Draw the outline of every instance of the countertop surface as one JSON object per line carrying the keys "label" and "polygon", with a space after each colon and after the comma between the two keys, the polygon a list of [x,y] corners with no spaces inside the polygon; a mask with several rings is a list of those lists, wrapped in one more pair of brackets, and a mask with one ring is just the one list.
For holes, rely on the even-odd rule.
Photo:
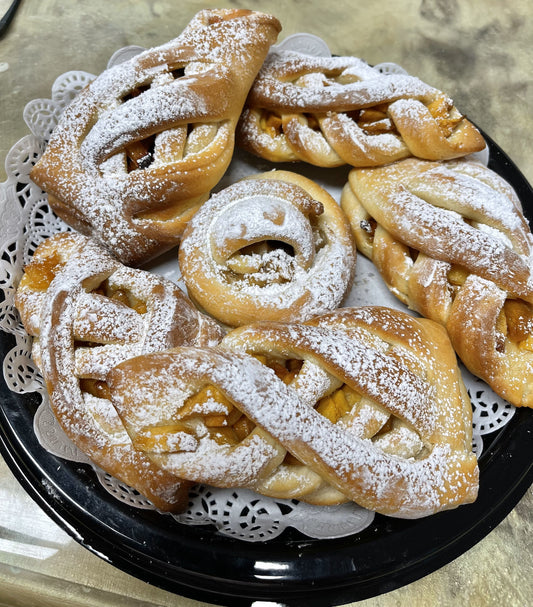
{"label": "countertop surface", "polygon": [[[23,0],[10,26],[0,40],[0,158],[3,162],[12,145],[29,132],[21,113],[29,100],[49,97],[54,78],[71,69],[100,73],[115,50],[128,45],[154,46],[177,36],[199,9],[211,7],[239,7],[267,11],[277,16],[284,27],[279,40],[297,32],[310,32],[325,40],[334,54],[359,56],[372,64],[390,61],[399,64],[412,74],[450,94],[461,111],[493,138],[518,166],[529,182],[533,183],[533,77],[533,4],[529,1],[474,0],[468,3],[457,0],[383,0],[379,4],[338,1],[324,5],[322,0],[205,3],[200,1],[147,0],[138,2]],[[54,605],[86,606],[121,605],[191,607],[202,603],[155,588],[120,571],[80,545],[53,523],[25,493],[4,462],[0,459],[0,605],[32,607]],[[533,517],[533,493],[530,489],[509,515],[479,543],[444,567],[404,587],[356,604],[366,607],[421,606],[488,606],[525,607],[533,602],[533,552],[531,544]],[[0,0],[0,15],[5,12],[11,2]],[[7,177],[3,165],[0,169],[0,182]],[[275,605],[264,601],[256,605]]]}

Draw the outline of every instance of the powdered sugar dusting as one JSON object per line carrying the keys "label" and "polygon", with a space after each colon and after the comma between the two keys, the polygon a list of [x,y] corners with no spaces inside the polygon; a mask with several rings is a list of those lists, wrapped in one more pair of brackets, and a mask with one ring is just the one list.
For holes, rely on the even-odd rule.
{"label": "powdered sugar dusting", "polygon": [[[250,106],[286,112],[307,111],[325,112],[330,111],[342,112],[370,106],[405,97],[428,99],[434,97],[436,90],[415,77],[402,75],[384,75],[367,65],[359,59],[351,57],[311,57],[292,51],[275,50],[271,51],[256,81],[249,100]],[[314,72],[326,73],[329,77],[324,87],[324,79],[310,79],[309,74]],[[308,75],[301,86],[294,82],[303,75]]]}
{"label": "powdered sugar dusting", "polygon": [[[234,144],[234,130],[249,88],[280,28],[279,22],[269,15],[250,11],[213,10],[200,12],[181,35],[163,46],[146,51],[106,70],[84,89],[66,109],[53,133],[43,156],[32,172],[32,178],[49,193],[53,209],[71,226],[84,233],[89,233],[104,243],[124,262],[137,265],[178,243],[187,217],[180,221],[219,181],[230,162]],[[168,132],[184,127],[184,137],[173,145],[160,145]],[[171,215],[165,221],[146,216],[162,210]],[[208,125],[215,128],[199,137],[197,125]],[[185,141],[189,126],[196,137],[189,147]]]}
{"label": "powdered sugar dusting", "polygon": [[[311,227],[308,220],[299,209],[287,204],[282,199],[258,194],[254,196],[252,187],[250,195],[236,200],[226,205],[220,210],[220,214],[211,225],[212,245],[215,253],[224,252],[223,257],[228,257],[244,246],[268,239],[282,241],[293,246],[300,265],[305,267],[309,265],[314,255],[314,241]],[[236,247],[226,249],[230,241],[236,241]]]}
{"label": "powdered sugar dusting", "polygon": [[373,217],[397,238],[430,257],[466,268],[471,272],[494,282],[509,292],[529,300],[533,299],[531,263],[533,248],[533,240],[526,222],[517,208],[513,197],[505,194],[502,187],[500,191],[489,187],[486,182],[473,176],[467,167],[475,163],[468,161],[455,161],[450,167],[407,160],[392,167],[388,178],[388,169],[377,175],[373,185],[367,180],[370,176],[363,176],[361,183],[355,172],[351,179],[354,191]]}
{"label": "powdered sugar dusting", "polygon": [[[484,226],[488,229],[493,228],[492,235],[502,240],[507,247],[514,248],[522,254],[529,254],[531,247],[531,236],[525,219],[517,210],[513,198],[507,196],[480,180],[461,172],[461,167],[467,163],[456,163],[450,169],[445,165],[439,165],[426,172],[426,178],[411,185],[410,189],[419,196],[438,206],[451,208],[460,213],[465,217],[474,221],[476,226]],[[439,194],[435,197],[435,190],[429,184],[437,179],[439,183]]]}
{"label": "powdered sugar dusting", "polygon": [[260,324],[242,328],[234,339],[231,333],[227,335],[223,343],[235,347],[235,339],[242,349],[263,352],[273,351],[282,356],[301,358],[313,362],[319,367],[324,367],[334,375],[336,371],[341,370],[341,377],[350,385],[390,411],[402,417],[418,429],[426,439],[434,432],[435,411],[433,407],[434,394],[431,386],[396,359],[374,347],[367,346],[364,340],[355,338],[353,333],[341,328],[336,330],[331,326],[311,326],[287,324]]}
{"label": "powdered sugar dusting", "polygon": [[[253,420],[279,441],[303,462],[310,466],[346,495],[364,505],[389,514],[410,517],[423,516],[442,508],[445,493],[452,493],[451,504],[456,500],[471,499],[476,487],[476,472],[475,459],[453,451],[448,444],[436,444],[425,457],[415,460],[392,456],[375,449],[370,440],[361,439],[344,431],[324,418],[300,400],[292,389],[276,378],[271,370],[249,356],[221,350],[203,350],[187,348],[149,357],[159,367],[163,364],[173,378],[184,378],[193,384],[206,382],[215,384]],[[154,391],[149,389],[154,374],[147,359],[148,366],[144,367],[137,386],[129,380],[128,362],[115,374],[114,385],[119,388],[123,404],[136,408],[142,403],[153,398]],[[467,472],[460,471],[465,465]]]}
{"label": "powdered sugar dusting", "polygon": [[[142,453],[134,448],[122,422],[106,396],[104,381],[110,369],[124,360],[145,352],[167,348],[178,343],[194,343],[192,336],[199,330],[198,313],[173,284],[147,272],[125,268],[92,240],[75,233],[62,233],[45,243],[48,251],[60,251],[65,257],[41,300],[39,354],[41,369],[49,390],[52,409],[68,437],[100,467],[149,496],[156,503],[168,508],[179,498],[180,484],[177,478],[168,476]],[[176,321],[193,325],[181,330]],[[84,380],[97,381],[87,389]]]}
{"label": "powdered sugar dusting", "polygon": [[[238,313],[234,310],[242,310],[244,319],[247,309],[254,318],[280,313],[292,318],[305,318],[336,307],[340,304],[351,283],[355,266],[355,251],[345,219],[336,219],[332,211],[323,212],[322,205],[311,198],[302,189],[282,180],[270,180],[265,175],[260,178],[245,180],[227,188],[212,197],[196,214],[183,237],[179,254],[180,265],[190,295],[212,314],[229,324],[243,324],[235,321]],[[245,248],[252,244],[259,245],[250,250]],[[217,293],[216,305],[213,299],[213,292]],[[280,242],[291,248],[280,248]],[[331,203],[340,212],[333,199]]]}
{"label": "powdered sugar dusting", "polygon": [[483,149],[485,143],[477,128],[460,113],[446,94],[405,73],[384,73],[365,64],[362,60],[352,57],[316,57],[277,49],[270,53],[256,80],[248,98],[246,111],[242,115],[237,135],[238,144],[260,157],[279,162],[299,160],[322,167],[333,167],[345,164],[357,167],[384,166],[403,158],[413,156],[435,160],[460,157]]}

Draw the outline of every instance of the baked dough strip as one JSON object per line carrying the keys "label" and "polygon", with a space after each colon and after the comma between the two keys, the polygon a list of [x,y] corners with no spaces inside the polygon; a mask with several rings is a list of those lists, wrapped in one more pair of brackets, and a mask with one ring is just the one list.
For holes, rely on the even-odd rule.
{"label": "baked dough strip", "polygon": [[518,196],[506,181],[479,162],[469,159],[435,162],[407,159],[385,167],[352,170],[340,201],[350,221],[359,250],[373,261],[392,293],[412,309],[445,326],[458,355],[469,370],[486,382],[500,396],[516,406],[533,406],[533,239]]}
{"label": "baked dough strip", "polygon": [[126,268],[91,239],[76,233],[62,233],[48,239],[37,248],[17,290],[16,303],[26,328],[34,336],[34,357],[43,375],[54,414],[66,434],[97,466],[138,491],[161,510],[181,510],[186,504],[189,484],[157,466],[133,445],[109,399],[105,378],[112,367],[128,357],[181,344],[212,345],[220,340],[223,332],[211,319],[203,318],[173,283],[141,270]]}
{"label": "baked dough strip", "polygon": [[98,240],[124,263],[137,266],[178,244],[185,225],[225,173],[233,155],[235,129],[249,89],[281,27],[277,19],[264,13],[237,9],[201,10],[177,38],[161,46],[147,50],[125,62],[105,70],[80,92],[62,114],[43,155],[32,170],[31,179],[47,193],[52,210],[73,228]]}
{"label": "baked dough strip", "polygon": [[[200,473],[204,482],[227,486],[237,479],[240,484],[271,495],[287,478],[289,495],[316,503],[336,503],[350,499],[370,509],[392,516],[417,518],[476,499],[478,476],[477,461],[471,449],[471,407],[446,334],[438,324],[387,310],[369,308],[362,311],[347,309],[307,323],[259,323],[233,330],[217,348],[178,348],[131,359],[115,367],[107,378],[113,402],[135,445],[145,447],[147,455],[163,468],[194,481]],[[304,359],[309,374],[309,365],[317,365],[364,397],[362,416],[390,411],[376,425],[377,445],[370,436],[361,435],[346,419],[335,424],[310,405],[303,382],[297,387],[286,384],[255,355],[266,354],[275,359]],[[253,433],[245,438],[246,457],[235,464],[240,445],[222,445],[209,433],[201,415],[191,415],[187,403],[206,386],[215,386],[231,404],[256,424]],[[407,456],[392,451],[394,440],[381,449],[379,434],[393,413],[403,418],[404,431],[420,433],[418,452]],[[391,334],[392,353],[375,337],[370,338],[371,347],[360,342],[373,323]],[[283,452],[278,443],[300,462],[292,466],[281,463]],[[411,360],[402,364],[399,349],[409,351]],[[295,490],[294,481],[303,481],[301,495]],[[253,449],[255,441],[262,442],[255,457]]]}
{"label": "baked dough strip", "polygon": [[357,167],[381,166],[411,156],[434,160],[459,157],[484,149],[485,143],[478,129],[461,114],[447,95],[412,76],[381,73],[356,57],[313,57],[291,51],[271,50],[252,87],[237,130],[237,143],[245,149],[272,162],[304,161],[318,166],[331,167],[347,164]]}

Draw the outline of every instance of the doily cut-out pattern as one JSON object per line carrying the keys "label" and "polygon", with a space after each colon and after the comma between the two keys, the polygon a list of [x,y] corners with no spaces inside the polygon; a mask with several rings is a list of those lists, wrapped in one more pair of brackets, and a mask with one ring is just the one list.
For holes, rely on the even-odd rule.
{"label": "doily cut-out pattern", "polygon": [[306,33],[295,33],[285,38],[285,39],[275,46],[277,50],[294,51],[314,56],[323,57],[330,57],[331,53],[326,43],[320,38],[314,35]]}
{"label": "doily cut-out pattern", "polygon": [[191,490],[189,507],[184,513],[172,516],[181,523],[196,525],[214,524],[221,533],[247,541],[265,541],[279,536],[287,526],[291,526],[309,537],[327,539],[355,534],[368,527],[374,519],[374,513],[362,508],[354,507],[352,503],[339,506],[314,506],[291,500],[276,500],[265,498],[249,490],[215,489],[198,485]]}
{"label": "doily cut-out pattern", "polygon": [[96,475],[99,481],[106,490],[118,500],[139,509],[152,510],[154,509],[153,505],[145,498],[134,489],[126,485],[102,470],[94,467],[95,469]]}
{"label": "doily cut-out pattern", "polygon": [[[28,103],[22,115],[32,133],[15,143],[6,158],[7,181],[0,184],[0,221],[2,228],[0,239],[0,285],[4,299],[0,303],[0,330],[15,337],[16,344],[8,353],[3,362],[3,375],[8,388],[17,394],[38,393],[42,400],[34,418],[36,437],[44,448],[57,457],[91,466],[100,484],[118,500],[140,509],[155,509],[144,497],[94,466],[67,438],[52,413],[42,379],[31,357],[31,340],[23,329],[13,302],[15,291],[24,267],[39,244],[53,234],[70,229],[48,207],[46,195],[28,178],[31,168],[42,154],[48,138],[64,108],[94,76],[83,71],[70,71],[58,77],[53,85],[51,99],[37,99]],[[189,507],[184,513],[177,515],[162,514],[186,525],[214,525],[220,533],[248,541],[263,541],[279,536],[288,526],[310,537],[331,538],[358,533],[372,523],[375,514],[350,503],[335,507],[319,507],[288,500],[275,500],[258,495],[248,490],[231,490],[197,486],[191,491]],[[473,404],[474,450],[478,456],[483,452],[483,436],[501,429],[512,417],[516,409],[498,397],[482,382],[463,369],[464,377]],[[401,304],[379,283],[380,279],[373,267],[359,257],[354,289],[348,305],[382,304],[401,308]],[[292,49],[317,54],[329,52],[312,37],[297,34],[285,43]],[[263,170],[238,158],[227,174],[243,176]],[[161,264],[150,269],[178,282],[180,278],[178,265],[170,266],[165,258]],[[109,61],[111,65],[141,51],[141,47],[127,47],[116,52]],[[394,64],[382,64],[383,71],[404,70]]]}

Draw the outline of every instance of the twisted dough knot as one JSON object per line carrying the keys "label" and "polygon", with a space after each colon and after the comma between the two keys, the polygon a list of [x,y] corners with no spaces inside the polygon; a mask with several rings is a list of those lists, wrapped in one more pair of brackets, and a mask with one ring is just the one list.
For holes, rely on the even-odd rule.
{"label": "twisted dough knot", "polygon": [[110,401],[105,377],[113,366],[130,357],[179,345],[211,345],[221,340],[221,331],[213,321],[201,316],[174,284],[151,274],[124,266],[93,241],[82,235],[63,233],[49,239],[39,246],[25,272],[17,292],[16,303],[27,331],[34,336],[34,356],[45,380],[54,414],[70,439],[95,463],[107,472],[136,489],[163,510],[181,509],[187,497],[187,485],[171,474],[162,470],[134,447]]}
{"label": "twisted dough knot", "polygon": [[471,407],[446,333],[438,324],[393,310],[377,307],[338,310],[304,323],[262,322],[232,330],[216,348],[178,348],[124,361],[107,376],[112,399],[135,445],[164,469],[183,478],[219,486],[247,487],[274,497],[295,498],[319,504],[331,504],[352,500],[367,508],[392,516],[417,518],[476,499],[478,481],[477,461],[471,450]]}
{"label": "twisted dough knot", "polygon": [[348,222],[339,206],[325,190],[308,179],[287,171],[272,171],[238,182],[216,194],[197,212],[184,233],[179,252],[180,268],[191,298],[213,316],[230,326],[236,326],[260,319],[275,320],[301,320],[338,306],[351,286],[355,269],[355,247]]}
{"label": "twisted dough knot", "polygon": [[47,192],[53,210],[68,223],[79,231],[93,236],[111,248],[122,262],[132,265],[140,263],[176,245],[187,222],[223,175],[231,160],[234,147],[234,131],[249,88],[280,28],[276,18],[261,13],[237,10],[201,10],[178,38],[162,46],[146,51],[130,60],[105,71],[80,93],[62,115],[43,156],[32,172],[32,179]]}
{"label": "twisted dough knot", "polygon": [[488,383],[496,393],[515,405],[533,406],[533,295],[532,262],[533,238],[522,212],[520,201],[511,186],[491,170],[469,159],[437,163],[408,159],[389,167],[370,169],[354,169],[343,192],[341,203],[350,220],[359,250],[372,259],[392,292],[402,301],[426,317],[439,322],[446,327],[456,352],[470,371]]}
{"label": "twisted dough knot", "polygon": [[457,109],[444,93],[411,76],[383,74],[356,57],[313,57],[289,51],[271,51],[252,88],[237,131],[237,141],[240,146],[257,155],[274,162],[302,160],[318,166],[331,167],[346,164],[354,166],[379,166],[411,156],[434,160],[454,158],[483,149],[485,145],[482,135]]}

